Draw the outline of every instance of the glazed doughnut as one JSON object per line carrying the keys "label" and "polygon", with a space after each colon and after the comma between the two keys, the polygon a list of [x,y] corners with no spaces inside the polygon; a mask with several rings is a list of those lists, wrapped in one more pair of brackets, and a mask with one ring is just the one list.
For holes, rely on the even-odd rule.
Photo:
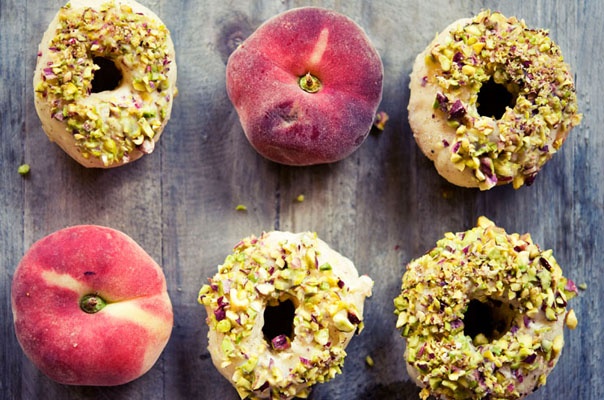
{"label": "glazed doughnut", "polygon": [[35,106],[47,136],[83,166],[103,168],[116,167],[135,160],[152,151],[170,117],[174,97],[178,91],[175,86],[177,71],[174,48],[168,29],[151,10],[132,0],[112,0],[105,2],[92,2],[85,0],[72,0],[60,9],[46,31],[40,44],[34,78]]}
{"label": "glazed doughnut", "polygon": [[422,389],[419,396],[425,400],[431,395],[438,399],[520,399],[545,384],[547,376],[557,362],[564,344],[563,331],[564,322],[572,330],[578,323],[573,310],[566,312],[567,301],[575,295],[577,290],[573,282],[565,278],[550,249],[544,252],[533,242],[529,234],[508,234],[485,217],[480,217],[476,227],[466,232],[447,233],[430,252],[409,263],[402,280],[401,294],[394,300],[395,312],[399,316],[396,325],[406,339],[405,357],[409,375]]}
{"label": "glazed doughnut", "polygon": [[205,306],[207,313],[209,349],[214,364],[223,376],[230,380],[242,398],[261,399],[290,399],[296,396],[305,398],[313,384],[330,380],[340,373],[346,355],[345,348],[355,333],[362,331],[364,299],[370,295],[373,282],[367,275],[359,276],[352,262],[333,250],[314,233],[295,233],[274,231],[257,237],[251,236],[240,242],[219,268],[218,272],[200,291],[199,302]]}
{"label": "glazed doughnut", "polygon": [[[433,161],[439,174],[455,185],[486,190],[498,185],[512,183],[514,188],[531,184],[542,167],[562,145],[571,129],[580,123],[574,82],[568,66],[564,61],[560,49],[550,38],[547,31],[529,29],[523,21],[486,10],[471,19],[462,19],[450,25],[416,58],[410,78],[409,122],[418,145],[424,154]],[[491,109],[507,97],[510,103],[501,112]],[[483,99],[481,89],[487,93]]]}

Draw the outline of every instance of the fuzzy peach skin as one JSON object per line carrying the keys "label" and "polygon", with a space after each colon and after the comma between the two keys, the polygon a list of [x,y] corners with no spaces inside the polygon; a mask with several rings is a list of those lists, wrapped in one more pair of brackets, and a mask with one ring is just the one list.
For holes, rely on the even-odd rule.
{"label": "fuzzy peach skin", "polygon": [[[122,232],[101,226],[81,225],[62,229],[38,241],[26,252],[14,274],[11,297],[16,336],[26,355],[48,377],[62,384],[104,386],[124,384],[141,376],[155,364],[169,339],[173,324],[173,313],[164,275],[158,264],[132,239]],[[81,307],[82,299],[88,295],[97,296],[107,304],[97,312],[88,313]],[[94,297],[85,307],[94,305]]]}
{"label": "fuzzy peach skin", "polygon": [[[230,55],[226,70],[226,83],[228,95],[238,113],[245,134],[251,144],[261,155],[275,162],[290,165],[309,165],[335,162],[348,156],[362,144],[371,129],[382,95],[383,65],[378,53],[363,30],[351,19],[333,11],[314,7],[304,7],[287,11],[266,21]],[[309,92],[302,88],[301,82],[307,75],[319,81],[317,91]]]}

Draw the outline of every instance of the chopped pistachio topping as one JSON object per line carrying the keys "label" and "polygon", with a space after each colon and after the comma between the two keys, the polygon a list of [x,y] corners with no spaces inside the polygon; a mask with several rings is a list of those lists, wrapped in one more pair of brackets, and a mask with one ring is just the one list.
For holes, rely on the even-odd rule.
{"label": "chopped pistachio topping", "polygon": [[[73,9],[69,3],[59,11],[56,31],[47,48],[50,61],[41,68],[38,82],[35,88],[36,95],[51,105],[51,117],[66,124],[68,132],[72,134],[81,153],[86,158],[94,157],[101,159],[105,167],[117,162],[128,161],[130,153],[136,148],[146,153],[153,151],[154,138],[161,130],[167,116],[174,91],[168,78],[168,72],[172,61],[168,44],[169,32],[161,22],[133,11],[130,6],[109,1],[96,8]],[[97,56],[113,61],[119,70],[128,70],[128,79],[132,81],[132,95],[128,97],[116,97],[114,101],[82,102],[91,95],[94,72],[100,68],[93,60]]]}
{"label": "chopped pistachio topping", "polygon": [[566,319],[566,326],[570,329],[574,329],[576,328],[578,324],[578,320],[576,316],[575,312],[572,308],[568,313]]}
{"label": "chopped pistachio topping", "polygon": [[365,362],[368,367],[372,367],[376,364],[375,363],[373,359],[370,355],[367,355],[365,358]]}
{"label": "chopped pistachio topping", "polygon": [[[542,364],[554,365],[563,345],[562,335],[551,338],[549,322],[565,318],[567,300],[575,295],[577,291],[568,291],[568,282],[550,250],[542,251],[532,240],[529,234],[508,234],[484,217],[480,217],[476,227],[466,232],[446,233],[444,238],[438,241],[436,247],[421,257],[410,262],[402,280],[401,294],[393,300],[398,318],[396,326],[407,340],[406,361],[416,370],[423,387],[424,398],[431,394],[438,398],[473,399],[489,398],[517,399],[523,396],[515,386]],[[482,333],[473,338],[464,333],[464,315],[472,299],[493,300],[508,304],[515,315],[510,329],[502,336],[490,342]],[[574,324],[571,317],[567,323]]]}
{"label": "chopped pistachio topping", "polygon": [[28,164],[23,164],[19,166],[17,172],[21,175],[27,175],[30,171],[30,165]]}
{"label": "chopped pistachio topping", "polygon": [[[562,145],[568,131],[580,123],[581,117],[578,113],[576,94],[572,76],[563,59],[560,48],[551,40],[547,31],[528,29],[524,22],[513,17],[508,19],[499,13],[486,10],[474,17],[470,23],[452,30],[442,43],[434,44],[426,58],[428,76],[422,77],[424,84],[429,82],[439,88],[434,103],[435,112],[444,114],[450,126],[456,129],[456,142],[451,144],[451,160],[460,171],[469,168],[473,171],[481,189],[488,189],[498,184],[511,182],[515,188],[531,183],[540,169]],[[516,100],[513,108],[507,107],[502,117],[496,121],[490,116],[481,116],[478,111],[478,95],[481,87],[491,79],[506,88]]]}
{"label": "chopped pistachio topping", "polygon": [[389,115],[385,112],[383,111],[379,111],[376,115],[375,119],[374,120],[374,125],[377,130],[382,131],[385,129],[386,124],[389,119]]}
{"label": "chopped pistachio topping", "polygon": [[[238,363],[232,379],[241,397],[281,399],[306,396],[307,388],[316,383],[328,381],[340,373],[346,354],[344,347],[346,339],[351,332],[360,332],[363,326],[362,317],[353,302],[347,300],[351,288],[334,273],[329,263],[322,262],[316,233],[306,232],[298,240],[281,239],[277,246],[268,244],[266,233],[259,237],[251,236],[241,241],[218,269],[218,273],[199,291],[199,302],[211,310],[206,320],[210,328],[224,336],[222,349],[229,363]],[[288,338],[277,337],[279,346],[264,339],[260,345],[248,345],[246,340],[251,335],[259,315],[263,313],[267,305],[275,305],[284,300],[292,300],[296,307],[293,323],[293,336],[291,345]],[[289,352],[286,357],[297,357],[294,367],[285,376],[269,360],[279,352]],[[309,351],[309,356],[293,353],[293,346],[297,342]],[[272,357],[262,357],[268,353]],[[255,365],[249,366],[251,359]]]}

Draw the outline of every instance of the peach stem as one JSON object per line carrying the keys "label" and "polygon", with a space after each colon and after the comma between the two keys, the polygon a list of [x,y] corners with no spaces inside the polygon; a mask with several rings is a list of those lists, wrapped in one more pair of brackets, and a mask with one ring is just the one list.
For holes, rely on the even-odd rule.
{"label": "peach stem", "polygon": [[95,294],[90,294],[83,297],[80,301],[80,308],[85,312],[91,314],[98,312],[103,309],[106,305],[105,300],[99,296]]}
{"label": "peach stem", "polygon": [[316,93],[321,89],[322,85],[319,79],[308,72],[305,76],[300,77],[299,82],[299,86],[305,91],[309,93]]}

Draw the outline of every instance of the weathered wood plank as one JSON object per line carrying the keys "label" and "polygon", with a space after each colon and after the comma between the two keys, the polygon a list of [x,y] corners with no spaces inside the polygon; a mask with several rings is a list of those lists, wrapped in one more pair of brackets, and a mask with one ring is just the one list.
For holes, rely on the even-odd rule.
{"label": "weathered wood plank", "polygon": [[10,290],[13,272],[23,253],[23,218],[24,188],[27,183],[27,177],[23,178],[17,172],[18,166],[24,162],[24,147],[22,138],[25,132],[24,122],[27,106],[22,100],[25,96],[25,86],[15,82],[22,82],[25,78],[24,71],[18,68],[26,63],[26,55],[22,52],[17,38],[22,37],[26,19],[25,4],[18,1],[3,1],[0,5],[0,25],[5,26],[4,20],[14,22],[10,29],[2,28],[0,35],[0,197],[0,251],[2,255],[0,259],[0,320],[2,343],[0,350],[0,391],[10,398],[18,398],[21,392],[22,382],[21,365],[22,357],[12,326],[12,314],[10,306]]}
{"label": "weathered wood plank", "polygon": [[[576,331],[566,331],[566,347],[547,384],[529,399],[604,399],[602,351],[604,324],[602,278],[599,253],[604,247],[604,187],[599,184],[604,173],[604,138],[597,129],[604,121],[603,109],[597,106],[604,84],[600,74],[604,4],[594,0],[564,1],[480,0],[415,2],[402,0],[360,1],[206,2],[154,0],[143,2],[160,15],[172,32],[177,51],[179,92],[171,119],[155,153],[131,165],[112,171],[91,171],[82,169],[45,138],[33,106],[32,79],[37,44],[51,17],[64,2],[58,0],[37,4],[9,1],[0,3],[0,157],[0,244],[4,256],[1,262],[0,321],[4,327],[0,376],[0,388],[7,398],[89,399],[96,398],[131,399],[237,398],[236,393],[214,368],[207,352],[205,313],[196,300],[198,290],[240,238],[270,230],[313,230],[375,280],[374,295],[366,303],[366,329],[350,343],[343,375],[314,389],[312,399],[416,399],[418,390],[405,373],[402,339],[394,328],[393,299],[398,293],[405,264],[431,248],[444,232],[468,229],[484,214],[511,232],[530,232],[541,248],[551,248],[568,276],[589,288],[571,303],[581,323]],[[530,26],[548,28],[575,73],[583,124],[572,132],[563,148],[541,172],[534,185],[516,191],[506,186],[485,193],[454,187],[442,180],[414,143],[407,120],[408,85],[413,59],[441,29],[457,18],[470,16],[483,8],[494,8],[524,19]],[[111,388],[68,387],[56,384],[39,373],[23,355],[13,334],[10,307],[10,281],[15,267],[26,248],[37,239],[66,225],[93,223],[121,229],[135,239],[164,267],[175,312],[174,334],[159,362],[147,375],[127,385]],[[302,168],[283,167],[260,158],[249,146],[224,88],[225,63],[234,46],[265,20],[287,8],[316,4],[342,12],[363,26],[381,54],[385,66],[384,95],[380,108],[391,116],[384,132],[371,135],[359,150],[339,164]],[[15,172],[21,161],[30,163],[33,171],[25,180]],[[372,369],[364,363],[368,354],[376,361]],[[247,211],[235,211],[237,204],[246,205]]]}

